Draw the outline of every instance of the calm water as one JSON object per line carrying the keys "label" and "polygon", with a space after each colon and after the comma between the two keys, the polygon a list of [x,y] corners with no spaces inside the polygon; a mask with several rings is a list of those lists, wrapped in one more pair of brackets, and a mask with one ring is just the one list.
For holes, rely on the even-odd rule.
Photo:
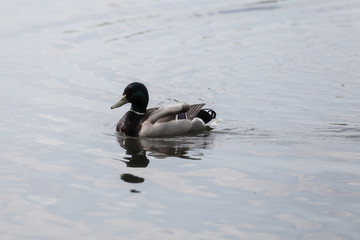
{"label": "calm water", "polygon": [[[14,1],[2,4],[0,19],[1,142],[0,175],[0,239],[275,239],[360,239],[360,207],[360,2],[355,0],[314,0],[262,1],[246,0],[104,1]],[[119,137],[115,132],[115,124],[129,106],[110,111],[110,106],[119,98],[125,86],[132,81],[143,81],[150,90],[150,107],[179,102],[203,102],[216,110],[219,118],[213,124],[213,130],[197,135],[156,139],[135,139]]]}

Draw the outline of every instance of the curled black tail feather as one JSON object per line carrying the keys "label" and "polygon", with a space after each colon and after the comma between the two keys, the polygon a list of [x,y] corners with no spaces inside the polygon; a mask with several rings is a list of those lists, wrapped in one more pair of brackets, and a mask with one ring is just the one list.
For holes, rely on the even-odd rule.
{"label": "curled black tail feather", "polygon": [[196,117],[197,117],[203,120],[205,124],[206,124],[212,120],[212,119],[216,118],[216,112],[211,109],[205,108],[200,110]]}

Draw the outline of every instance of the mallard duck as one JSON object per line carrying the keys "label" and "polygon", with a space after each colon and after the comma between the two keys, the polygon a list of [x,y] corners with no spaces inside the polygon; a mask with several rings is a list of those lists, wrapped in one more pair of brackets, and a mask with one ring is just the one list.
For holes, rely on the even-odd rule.
{"label": "mallard duck", "polygon": [[111,107],[111,109],[117,108],[127,103],[131,103],[131,108],[119,121],[115,130],[128,136],[145,137],[169,136],[182,135],[194,131],[206,130],[206,123],[207,123],[216,117],[216,113],[210,109],[203,109],[204,103],[191,105],[186,103],[154,108],[147,109],[149,98],[148,91],[144,84],[137,82],[133,82],[126,87],[120,100]]}

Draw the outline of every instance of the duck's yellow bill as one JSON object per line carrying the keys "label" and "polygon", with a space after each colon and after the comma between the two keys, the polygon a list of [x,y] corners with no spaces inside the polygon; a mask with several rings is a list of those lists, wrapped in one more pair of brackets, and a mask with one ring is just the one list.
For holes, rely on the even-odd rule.
{"label": "duck's yellow bill", "polygon": [[126,95],[123,95],[122,97],[118,102],[111,106],[111,110],[112,109],[120,107],[125,104],[129,102],[128,101],[126,97]]}

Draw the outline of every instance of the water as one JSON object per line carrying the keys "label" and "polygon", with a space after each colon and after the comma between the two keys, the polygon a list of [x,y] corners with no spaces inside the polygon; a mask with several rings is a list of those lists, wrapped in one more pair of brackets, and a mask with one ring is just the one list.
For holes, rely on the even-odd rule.
{"label": "water", "polygon": [[[359,145],[360,141],[360,69],[360,2],[351,0],[307,1],[238,1],[71,1],[51,2],[38,0],[30,2],[14,1],[3,4],[0,25],[0,56],[1,96],[0,225],[1,239],[324,239],[359,239],[360,207]],[[117,101],[126,85],[134,80],[147,84],[150,94],[150,107],[178,102],[205,103],[216,110],[218,118],[213,124],[213,130],[196,135],[157,139],[131,139],[117,136],[115,132],[116,121],[127,111],[127,106],[111,111],[110,106]]]}

